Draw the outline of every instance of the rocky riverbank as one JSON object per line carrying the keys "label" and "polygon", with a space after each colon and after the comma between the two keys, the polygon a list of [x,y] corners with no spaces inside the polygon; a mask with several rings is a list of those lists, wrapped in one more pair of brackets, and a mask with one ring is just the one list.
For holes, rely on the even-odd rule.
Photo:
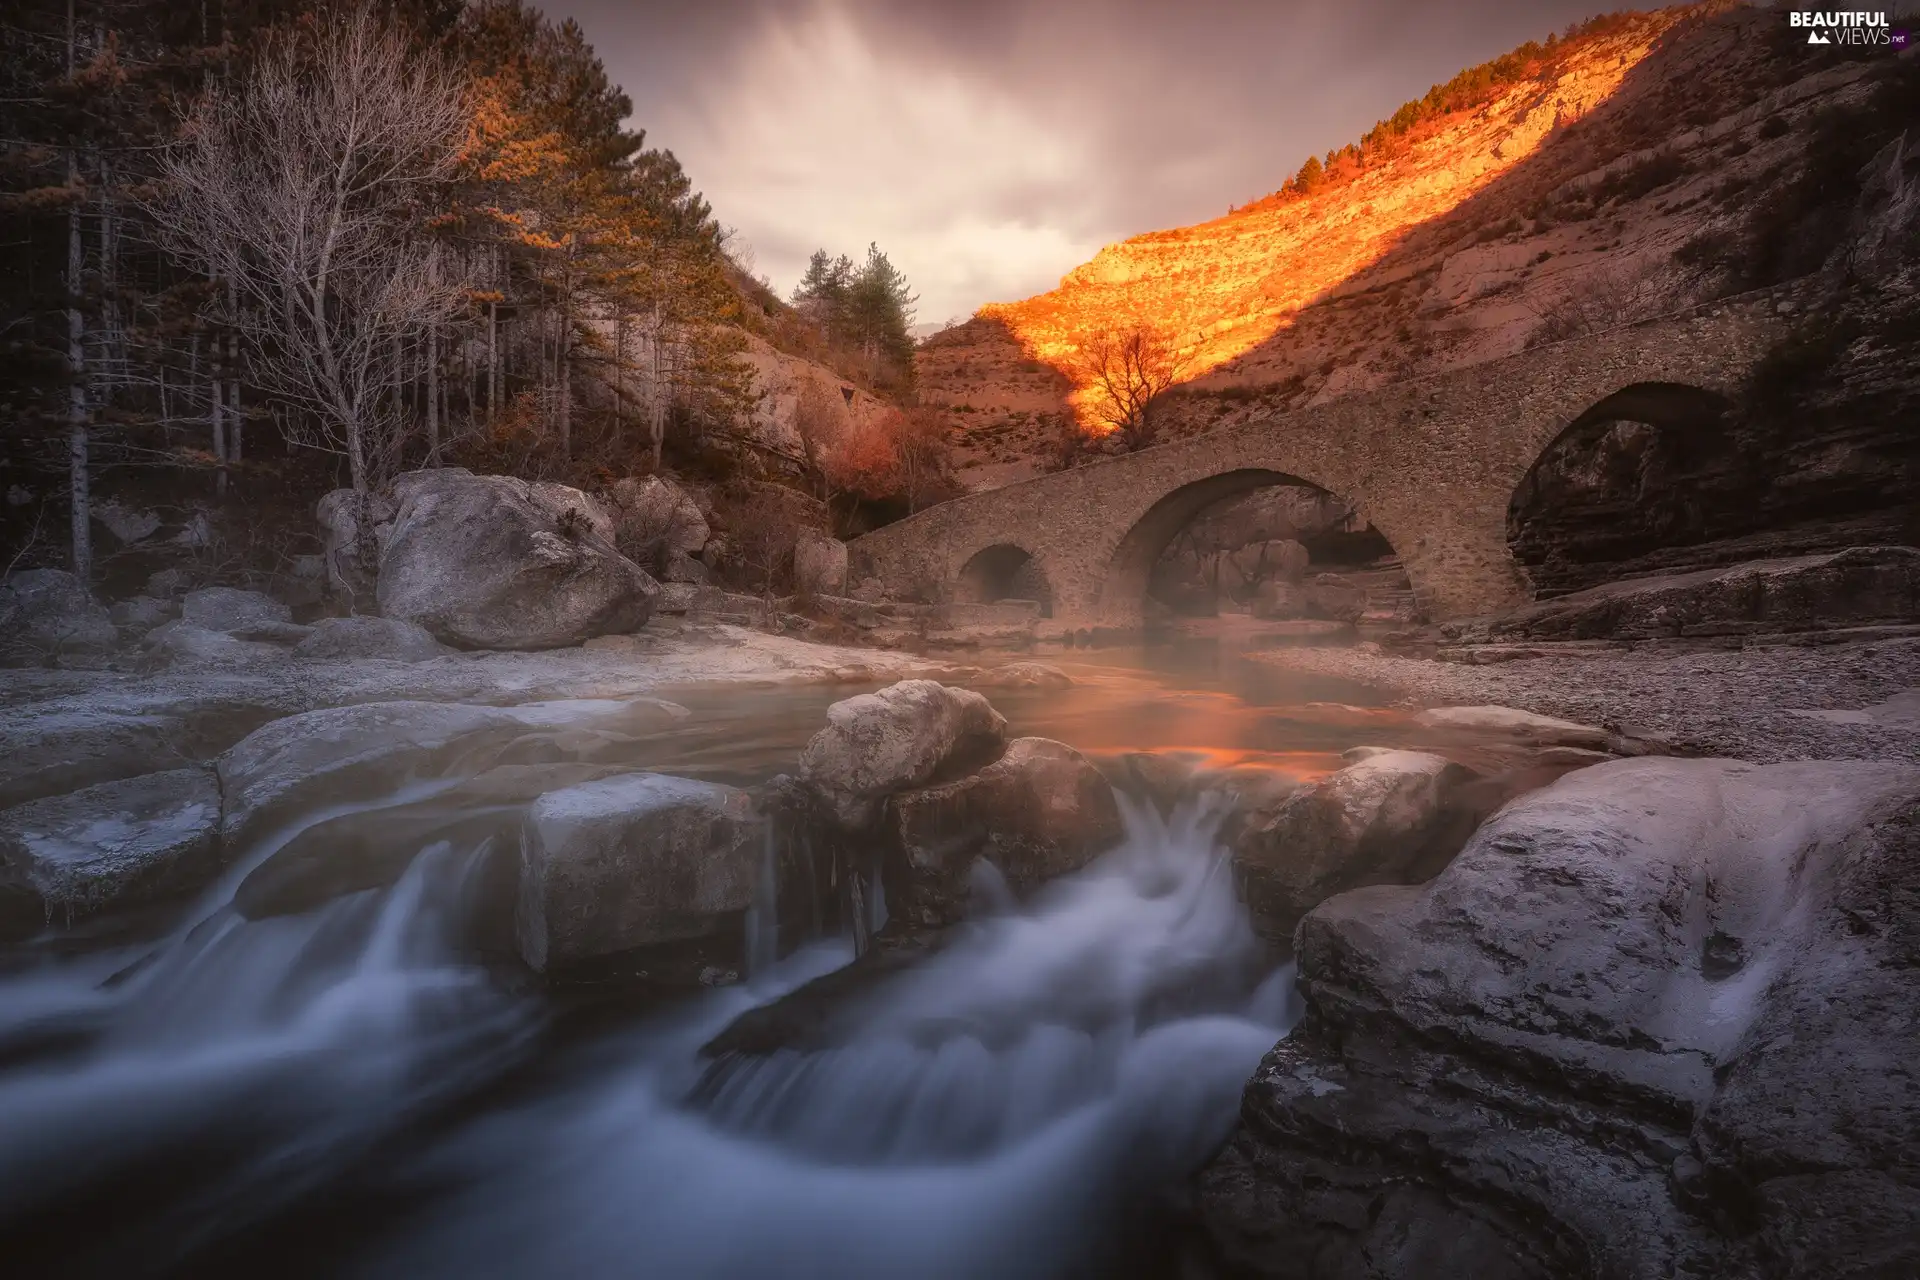
{"label": "rocky riverbank", "polygon": [[1533,645],[1539,656],[1480,666],[1401,656],[1364,648],[1288,648],[1260,654],[1261,661],[1294,671],[1355,679],[1393,690],[1411,704],[1499,704],[1578,721],[1650,733],[1672,741],[1689,754],[1725,756],[1756,762],[1808,759],[1920,760],[1920,636],[1814,646],[1772,646],[1684,651],[1601,649],[1578,645]]}

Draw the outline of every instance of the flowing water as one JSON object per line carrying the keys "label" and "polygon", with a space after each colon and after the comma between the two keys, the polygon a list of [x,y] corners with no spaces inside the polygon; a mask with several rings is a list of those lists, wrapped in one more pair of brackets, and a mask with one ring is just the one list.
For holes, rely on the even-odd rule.
{"label": "flowing water", "polygon": [[[266,839],[161,934],[19,950],[0,979],[0,1257],[9,1276],[213,1274],[543,1277],[1047,1277],[1157,1272],[1151,1232],[1164,1196],[1228,1131],[1244,1079],[1294,1018],[1291,978],[1255,942],[1213,834],[1219,815],[1197,805],[1168,816],[1128,802],[1124,845],[1020,904],[986,866],[976,872],[978,913],[948,946],[852,1003],[832,1044],[756,1057],[704,1057],[700,1048],[738,1016],[851,959],[850,943],[826,938],[702,996],[669,1006],[555,1001],[498,952],[498,887],[513,852],[462,810],[457,778],[342,802]],[[1090,750],[1181,748],[1219,760],[1319,772],[1370,718],[1365,690],[1258,680],[1226,660],[1215,668],[1079,667],[1073,690],[993,694],[1018,731],[1058,737]],[[628,764],[755,782],[790,762],[839,690],[689,692],[687,726],[635,750]],[[396,879],[295,912],[249,918],[235,900],[250,871],[281,849],[355,821],[409,842]]]}

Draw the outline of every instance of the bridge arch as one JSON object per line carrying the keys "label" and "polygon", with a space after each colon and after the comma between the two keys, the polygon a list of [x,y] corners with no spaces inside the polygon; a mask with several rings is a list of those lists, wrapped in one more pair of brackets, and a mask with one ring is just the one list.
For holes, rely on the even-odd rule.
{"label": "bridge arch", "polygon": [[1005,541],[994,543],[975,552],[964,561],[955,577],[953,598],[962,603],[993,603],[1010,599],[1033,600],[1040,604],[1043,617],[1051,614],[1052,592],[1042,561],[1016,542]]}
{"label": "bridge arch", "polygon": [[1537,596],[1551,596],[1655,568],[1730,518],[1725,498],[1699,483],[1699,477],[1728,467],[1734,446],[1727,429],[1734,401],[1720,392],[1682,381],[1650,381],[1628,384],[1594,401],[1544,443],[1513,489],[1507,512],[1507,540],[1518,567],[1527,575]]}

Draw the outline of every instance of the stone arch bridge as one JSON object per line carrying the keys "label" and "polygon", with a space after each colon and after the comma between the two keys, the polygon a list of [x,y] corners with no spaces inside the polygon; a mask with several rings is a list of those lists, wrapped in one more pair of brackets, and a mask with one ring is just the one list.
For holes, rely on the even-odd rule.
{"label": "stone arch bridge", "polygon": [[1762,355],[1787,331],[1769,294],[1720,303],[1421,378],[946,502],[857,539],[851,544],[855,577],[873,576],[896,596],[964,597],[984,579],[1045,584],[1055,627],[1139,627],[1150,571],[1167,545],[1189,521],[1215,502],[1282,481],[1306,481],[1352,502],[1400,553],[1421,610],[1435,621],[1494,612],[1531,599],[1531,586],[1508,550],[1507,513],[1514,490],[1545,449],[1562,434],[1599,420],[1627,418],[1678,431],[1713,422]]}

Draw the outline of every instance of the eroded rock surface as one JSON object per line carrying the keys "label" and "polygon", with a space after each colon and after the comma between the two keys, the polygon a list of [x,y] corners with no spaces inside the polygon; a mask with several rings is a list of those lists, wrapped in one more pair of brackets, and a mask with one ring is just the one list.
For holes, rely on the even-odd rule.
{"label": "eroded rock surface", "polygon": [[926,680],[906,680],[878,691],[837,702],[828,709],[828,725],[811,738],[801,754],[799,777],[827,800],[838,820],[849,828],[865,825],[877,815],[879,802],[892,793],[932,781],[944,769],[958,770],[991,757],[1005,740],[1006,721],[980,694]]}
{"label": "eroded rock surface", "polygon": [[443,656],[450,651],[421,626],[398,619],[369,616],[325,618],[314,624],[312,633],[294,649],[297,656],[310,659],[379,659],[412,663]]}
{"label": "eroded rock surface", "polygon": [[402,475],[393,488],[399,507],[379,561],[378,596],[381,615],[417,623],[446,643],[465,648],[523,650],[571,646],[593,636],[633,631],[646,623],[659,589],[654,579],[615,548],[613,522],[592,498],[566,486],[446,469]]}
{"label": "eroded rock surface", "polygon": [[952,924],[966,915],[973,864],[981,858],[992,864],[1015,893],[1026,892],[1046,881],[1078,869],[1121,839],[1122,827],[1111,785],[1089,759],[1065,744],[1042,738],[1019,738],[1008,744],[1004,755],[975,774],[938,786],[901,792],[889,801],[884,822],[890,847],[897,854],[889,897],[895,912],[922,925]]}
{"label": "eroded rock surface", "polygon": [[218,871],[221,795],[212,769],[186,768],[94,785],[65,795],[41,799],[0,812],[0,936],[29,934],[45,923],[67,924],[100,911],[157,901],[194,888]]}
{"label": "eroded rock surface", "polygon": [[1415,751],[1386,750],[1370,753],[1315,784],[1296,791],[1275,806],[1250,818],[1234,836],[1233,865],[1244,899],[1263,934],[1286,940],[1301,916],[1329,896],[1364,885],[1417,883],[1434,875],[1466,841],[1479,815],[1458,803],[1460,790],[1475,774],[1439,756]]}
{"label": "eroded rock surface", "polygon": [[1334,897],[1303,918],[1297,936],[1307,1020],[1269,1055],[1246,1090],[1239,1131],[1199,1178],[1201,1214],[1214,1247],[1238,1275],[1443,1280],[1453,1277],[1892,1276],[1920,1269],[1920,1021],[1910,1016],[1920,991],[1912,943],[1920,928],[1920,767],[1876,762],[1808,762],[1760,766],[1722,760],[1636,759],[1588,768],[1507,807],[1426,887],[1375,886]]}
{"label": "eroded rock surface", "polygon": [[739,952],[738,918],[750,904],[765,835],[747,794],[718,784],[648,773],[633,773],[581,784],[545,794],[529,809],[524,827],[516,931],[522,957],[536,972],[562,972],[601,958],[640,949],[707,938],[733,925],[733,952]]}

